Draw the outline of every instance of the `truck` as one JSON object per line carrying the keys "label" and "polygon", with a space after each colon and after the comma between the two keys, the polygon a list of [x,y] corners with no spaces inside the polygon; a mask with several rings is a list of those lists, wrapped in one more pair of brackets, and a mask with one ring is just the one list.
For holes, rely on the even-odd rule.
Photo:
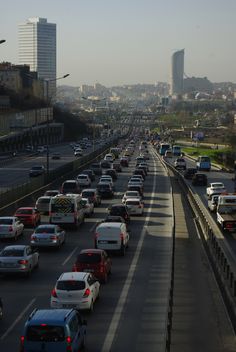
{"label": "truck", "polygon": [[224,232],[236,232],[236,195],[234,194],[226,194],[224,195],[220,195],[218,199],[217,211],[216,212],[217,218],[217,222],[220,227],[223,231]]}

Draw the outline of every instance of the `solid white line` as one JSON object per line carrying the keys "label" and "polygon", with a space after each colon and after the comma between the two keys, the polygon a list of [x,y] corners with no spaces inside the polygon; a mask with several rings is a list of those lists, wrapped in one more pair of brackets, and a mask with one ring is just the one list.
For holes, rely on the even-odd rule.
{"label": "solid white line", "polygon": [[36,298],[33,298],[23,311],[20,313],[14,322],[6,331],[1,337],[0,339],[1,341],[5,339],[8,334],[12,331],[17,323],[22,319],[24,315],[27,311],[34,303],[36,300]]}
{"label": "solid white line", "polygon": [[124,307],[127,297],[137,265],[141,251],[145,236],[146,232],[146,228],[150,219],[150,215],[152,208],[152,206],[154,199],[156,183],[156,178],[155,176],[157,168],[156,167],[156,162],[154,158],[154,180],[152,189],[151,200],[150,205],[147,211],[147,216],[145,217],[145,221],[137,247],[135,253],[134,257],[130,266],[126,280],[124,285],[118,302],[114,313],[108,330],[106,336],[104,343],[102,347],[101,352],[106,352],[111,351],[111,347],[115,336]]}
{"label": "solid white line", "polygon": [[75,247],[74,249],[65,260],[62,264],[63,267],[69,260],[70,260],[73,255],[78,249],[78,247]]}
{"label": "solid white line", "polygon": [[94,232],[95,229],[97,225],[97,220],[92,226],[89,231],[90,232]]}

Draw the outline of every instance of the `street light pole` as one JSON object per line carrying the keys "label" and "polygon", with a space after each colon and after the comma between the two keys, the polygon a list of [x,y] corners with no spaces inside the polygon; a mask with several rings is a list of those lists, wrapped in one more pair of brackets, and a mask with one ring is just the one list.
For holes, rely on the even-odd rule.
{"label": "street light pole", "polygon": [[51,102],[49,98],[49,83],[55,81],[62,79],[63,79],[69,76],[69,74],[65,74],[64,76],[53,79],[45,79],[44,81],[46,84],[46,96],[47,114],[47,122],[46,127],[47,125],[46,132],[46,140],[47,144],[46,159],[46,174],[48,179],[49,173],[49,114],[50,102]]}

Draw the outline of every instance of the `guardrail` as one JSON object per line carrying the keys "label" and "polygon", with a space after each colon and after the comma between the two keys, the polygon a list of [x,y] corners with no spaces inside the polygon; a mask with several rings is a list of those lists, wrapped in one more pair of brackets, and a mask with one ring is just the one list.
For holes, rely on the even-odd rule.
{"label": "guardrail", "polygon": [[167,167],[172,170],[189,202],[194,213],[198,224],[203,234],[206,248],[208,253],[219,285],[225,300],[226,305],[234,328],[236,331],[236,262],[235,257],[227,243],[221,231],[210,215],[199,197],[185,180],[182,174],[173,167],[174,166],[163,160]]}
{"label": "guardrail", "polygon": [[117,138],[108,144],[83,157],[72,162],[70,162],[60,167],[50,171],[49,175],[40,176],[27,182],[23,184],[18,185],[7,190],[0,195],[0,209],[8,206],[22,198],[45,187],[52,182],[63,177],[71,175],[79,169],[88,163],[101,156],[114,144],[120,139]]}

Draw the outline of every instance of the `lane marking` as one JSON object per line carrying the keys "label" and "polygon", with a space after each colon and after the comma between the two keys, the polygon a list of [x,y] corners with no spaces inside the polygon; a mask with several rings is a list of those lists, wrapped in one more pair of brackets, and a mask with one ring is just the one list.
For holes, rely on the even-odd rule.
{"label": "lane marking", "polygon": [[63,267],[69,260],[70,260],[73,255],[78,249],[78,247],[75,247],[71,253],[69,255],[64,261],[62,264]]}
{"label": "lane marking", "polygon": [[1,341],[5,339],[14,328],[18,322],[22,319],[24,315],[31,306],[35,303],[36,299],[37,298],[33,298],[30,302],[25,308],[18,316],[14,322],[6,331],[1,337],[0,339]]}
{"label": "lane marking", "polygon": [[[124,285],[114,313],[102,347],[101,352],[106,352],[111,351],[111,347],[115,337],[117,330],[124,308],[132,281],[137,265],[141,251],[145,236],[148,223],[150,219],[150,214],[152,209],[153,199],[155,194],[156,182],[156,177],[154,179],[151,196],[152,198],[150,205],[147,211],[147,215],[145,218],[145,222],[141,234],[132,262],[130,266],[126,280]],[[154,171],[156,176],[156,160],[154,158]]]}
{"label": "lane marking", "polygon": [[98,223],[97,220],[92,226],[89,231],[90,233],[94,232],[95,229]]}

